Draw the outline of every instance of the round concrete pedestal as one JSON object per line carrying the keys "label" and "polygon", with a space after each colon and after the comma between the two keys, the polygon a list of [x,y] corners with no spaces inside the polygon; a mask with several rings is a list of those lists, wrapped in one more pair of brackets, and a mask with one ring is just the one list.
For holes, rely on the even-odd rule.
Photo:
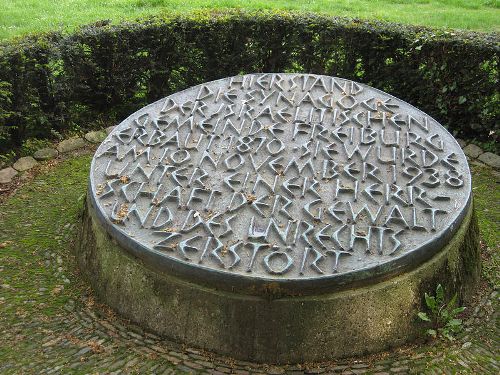
{"label": "round concrete pedestal", "polygon": [[224,78],[186,89],[144,107],[124,120],[100,145],[92,161],[85,218],[78,256],[81,266],[101,300],[125,316],[159,334],[188,345],[247,360],[282,363],[325,360],[377,351],[411,340],[424,327],[416,319],[424,293],[433,291],[440,282],[448,293],[466,297],[478,274],[478,233],[471,209],[471,178],[467,160],[455,139],[435,120],[413,106],[377,89],[341,78],[306,74],[258,74]]}
{"label": "round concrete pedestal", "polygon": [[77,255],[80,266],[99,298],[122,315],[154,332],[173,340],[206,350],[241,359],[274,363],[293,363],[328,360],[334,358],[359,355],[379,351],[405,343],[423,331],[423,326],[415,317],[421,308],[424,292],[432,292],[438,283],[442,283],[447,294],[458,293],[463,300],[468,296],[479,274],[478,228],[471,205],[460,227],[448,244],[429,260],[409,272],[353,289],[346,289],[319,295],[295,296],[282,296],[278,286],[268,283],[268,295],[260,296],[229,292],[206,287],[173,277],[165,272],[160,273],[129,254],[103,229],[95,215],[89,199],[87,199]]}

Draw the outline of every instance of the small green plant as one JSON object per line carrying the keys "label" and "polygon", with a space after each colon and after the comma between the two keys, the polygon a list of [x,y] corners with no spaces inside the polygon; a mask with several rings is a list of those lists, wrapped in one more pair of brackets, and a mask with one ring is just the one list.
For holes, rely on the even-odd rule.
{"label": "small green plant", "polygon": [[441,284],[438,284],[436,288],[436,295],[434,296],[425,293],[425,303],[430,313],[423,312],[419,312],[417,317],[421,320],[430,324],[430,328],[426,330],[426,334],[435,338],[439,336],[444,337],[450,340],[453,340],[453,334],[459,332],[462,328],[462,320],[455,318],[466,309],[463,307],[457,307],[457,293],[452,297],[450,301],[446,303],[444,299],[444,290]]}
{"label": "small green plant", "polygon": [[1,169],[5,166],[9,165],[9,164],[13,163],[16,157],[16,153],[13,151],[8,151],[10,152],[0,154],[0,169]]}
{"label": "small green plant", "polygon": [[40,149],[47,147],[51,144],[50,141],[41,139],[34,138],[30,138],[28,139],[27,139],[23,142],[19,152],[21,156],[30,156],[35,152]]}

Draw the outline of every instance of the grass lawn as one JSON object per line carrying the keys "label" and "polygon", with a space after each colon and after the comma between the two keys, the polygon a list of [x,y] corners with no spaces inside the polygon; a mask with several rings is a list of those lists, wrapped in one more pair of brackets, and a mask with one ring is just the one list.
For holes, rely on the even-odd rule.
{"label": "grass lawn", "polygon": [[70,30],[76,26],[104,19],[116,21],[173,12],[184,12],[199,9],[219,9],[236,8],[253,10],[274,9],[305,11],[341,16],[386,20],[390,21],[438,27],[455,28],[485,31],[500,31],[500,0],[357,0],[278,0],[274,1],[260,0],[95,0],[0,0],[0,39],[6,39],[32,32],[52,30]]}

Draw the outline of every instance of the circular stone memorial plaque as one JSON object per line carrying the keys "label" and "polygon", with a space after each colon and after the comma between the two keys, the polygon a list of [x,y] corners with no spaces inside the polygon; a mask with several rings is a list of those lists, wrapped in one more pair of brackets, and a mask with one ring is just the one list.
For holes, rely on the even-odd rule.
{"label": "circular stone memorial plaque", "polygon": [[[94,225],[102,228],[127,253],[141,260],[140,264],[156,275],[240,296],[301,298],[368,286],[420,268],[453,241],[468,213],[471,203],[471,177],[465,156],[454,138],[436,121],[411,105],[376,89],[344,79],[308,74],[253,74],[212,81],[171,95],[139,110],[116,127],[98,149],[92,161],[88,201]],[[173,333],[182,340],[213,349],[211,345]],[[268,358],[253,351],[255,359]],[[87,253],[85,264],[94,262]],[[317,358],[311,354],[300,358]]]}

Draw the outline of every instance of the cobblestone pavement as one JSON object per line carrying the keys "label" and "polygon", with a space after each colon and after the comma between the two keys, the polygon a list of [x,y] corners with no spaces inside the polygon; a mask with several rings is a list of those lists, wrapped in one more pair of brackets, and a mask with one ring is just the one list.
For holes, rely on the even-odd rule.
{"label": "cobblestone pavement", "polygon": [[[77,231],[77,210],[68,213],[85,190],[88,159],[84,157],[57,168],[59,174],[48,175],[46,179],[34,180],[29,189],[20,189],[14,198],[21,201],[0,206],[0,255],[4,254],[0,266],[0,374],[162,374],[185,373],[220,374],[302,374],[306,373],[343,374],[389,374],[400,373],[433,374],[499,374],[500,323],[498,310],[500,295],[485,282],[480,289],[475,302],[469,305],[469,314],[464,323],[465,329],[454,342],[436,341],[429,343],[420,343],[371,356],[325,363],[275,366],[238,361],[178,345],[144,331],[137,326],[118,317],[108,308],[96,302],[84,282],[73,272],[74,264],[70,255],[71,242]],[[50,214],[44,214],[46,209],[54,207],[55,195],[66,205]],[[6,218],[18,215],[17,221]],[[18,214],[19,206],[26,209]],[[66,181],[60,176],[69,176]]]}
{"label": "cobblestone pavement", "polygon": [[498,362],[498,341],[500,329],[498,310],[499,293],[493,290],[484,296],[475,308],[473,314],[466,320],[464,333],[453,343],[436,342],[432,344],[408,346],[390,353],[384,353],[374,356],[328,363],[274,366],[237,361],[197,350],[180,346],[144,331],[140,327],[120,319],[104,306],[93,303],[92,297],[86,299],[86,305],[75,304],[71,299],[65,307],[67,313],[46,321],[34,321],[24,320],[14,326],[3,340],[26,340],[27,354],[33,351],[40,352],[36,360],[27,355],[22,362],[0,364],[0,374],[34,373],[39,374],[61,374],[80,373],[103,374],[162,374],[185,373],[220,374],[310,374],[314,373],[365,374],[421,373],[432,374],[498,374],[500,370]]}

